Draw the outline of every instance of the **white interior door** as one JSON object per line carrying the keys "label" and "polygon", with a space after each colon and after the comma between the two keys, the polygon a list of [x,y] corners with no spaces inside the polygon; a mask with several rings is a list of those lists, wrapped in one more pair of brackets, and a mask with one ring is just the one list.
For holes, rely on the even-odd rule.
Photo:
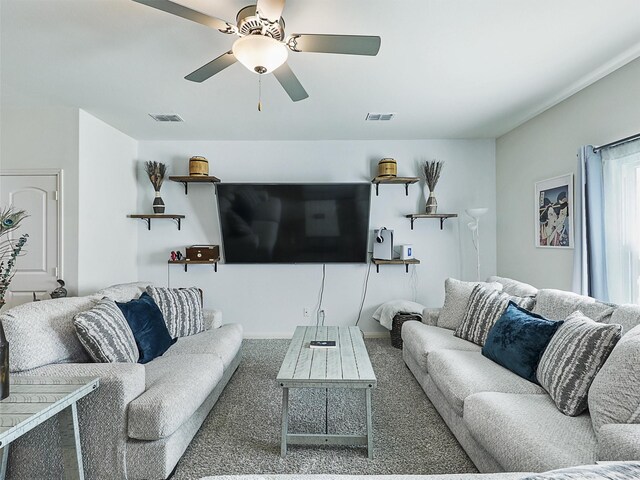
{"label": "white interior door", "polygon": [[26,211],[29,217],[24,220],[19,228],[10,233],[15,240],[25,233],[30,235],[21,255],[16,262],[16,273],[10,285],[10,291],[7,295],[5,309],[23,303],[32,301],[34,292],[40,298],[49,298],[47,293],[56,288],[60,265],[59,252],[59,244],[60,221],[58,207],[58,175],[18,174],[0,174],[0,206],[4,208],[11,205],[18,209]]}

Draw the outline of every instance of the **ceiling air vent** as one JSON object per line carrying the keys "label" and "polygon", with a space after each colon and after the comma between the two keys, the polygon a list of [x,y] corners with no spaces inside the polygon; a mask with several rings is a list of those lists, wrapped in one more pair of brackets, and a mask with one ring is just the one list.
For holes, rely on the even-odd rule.
{"label": "ceiling air vent", "polygon": [[160,122],[184,122],[183,118],[176,114],[149,114],[149,116],[153,118],[155,121]]}
{"label": "ceiling air vent", "polygon": [[365,120],[368,121],[387,121],[391,120],[395,117],[395,113],[368,113]]}

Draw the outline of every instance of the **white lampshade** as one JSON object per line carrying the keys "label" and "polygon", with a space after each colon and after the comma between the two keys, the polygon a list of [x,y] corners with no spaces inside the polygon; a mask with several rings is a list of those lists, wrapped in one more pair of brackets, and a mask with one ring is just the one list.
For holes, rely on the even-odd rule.
{"label": "white lampshade", "polygon": [[480,217],[484,215],[488,212],[489,208],[471,208],[466,210],[466,213],[471,217],[477,220]]}
{"label": "white lampshade", "polygon": [[251,71],[258,74],[265,74],[270,73],[285,63],[288,57],[288,48],[282,43],[270,37],[259,35],[250,35],[239,38],[233,45],[232,51],[237,60]]}

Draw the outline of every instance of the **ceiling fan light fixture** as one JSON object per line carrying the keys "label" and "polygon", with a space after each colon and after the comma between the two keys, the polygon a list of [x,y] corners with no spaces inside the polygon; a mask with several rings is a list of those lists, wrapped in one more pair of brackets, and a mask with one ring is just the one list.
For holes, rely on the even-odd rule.
{"label": "ceiling fan light fixture", "polygon": [[288,48],[282,43],[270,37],[261,35],[249,35],[240,38],[233,43],[232,51],[237,60],[243,64],[249,70],[258,74],[266,74],[272,72],[286,62],[288,55]]}

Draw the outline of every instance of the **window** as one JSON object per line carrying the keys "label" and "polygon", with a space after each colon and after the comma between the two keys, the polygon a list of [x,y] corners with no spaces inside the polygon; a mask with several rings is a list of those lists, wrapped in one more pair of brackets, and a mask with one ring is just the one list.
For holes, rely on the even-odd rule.
{"label": "window", "polygon": [[640,304],[640,141],[636,140],[619,146],[602,150],[604,207],[603,217],[605,230],[606,274],[610,301],[616,303],[633,303]]}

